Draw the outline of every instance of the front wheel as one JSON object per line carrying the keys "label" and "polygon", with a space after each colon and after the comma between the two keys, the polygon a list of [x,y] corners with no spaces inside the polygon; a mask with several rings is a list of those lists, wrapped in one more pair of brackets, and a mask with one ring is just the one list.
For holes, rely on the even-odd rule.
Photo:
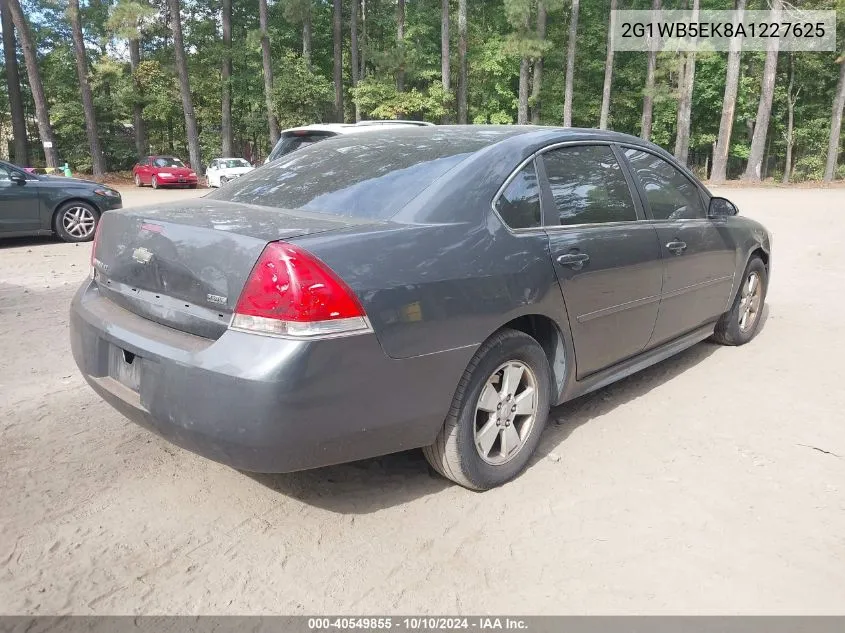
{"label": "front wheel", "polygon": [[750,261],[743,275],[741,285],[730,310],[721,316],[717,323],[712,337],[715,342],[725,345],[739,346],[749,342],[758,332],[766,296],[768,279],[767,271],[764,263],[760,258],[755,256]]}
{"label": "front wheel", "polygon": [[498,486],[514,478],[524,470],[537,447],[547,420],[550,404],[550,372],[547,357],[537,341],[525,333],[513,330],[502,330],[486,341],[475,354],[459,383],[449,414],[434,444],[423,449],[426,459],[440,474],[467,488],[480,491]]}
{"label": "front wheel", "polygon": [[71,202],[62,206],[56,213],[54,227],[57,234],[63,241],[73,243],[90,241],[94,235],[99,216],[98,211],[91,205],[81,202]]}
{"label": "front wheel", "polygon": [[158,189],[159,187],[159,183],[156,176],[154,174],[151,179],[151,185],[153,189]]}
{"label": "front wheel", "polygon": [[221,176],[219,180],[220,184],[221,187],[226,185],[229,181],[229,178],[225,176]]}

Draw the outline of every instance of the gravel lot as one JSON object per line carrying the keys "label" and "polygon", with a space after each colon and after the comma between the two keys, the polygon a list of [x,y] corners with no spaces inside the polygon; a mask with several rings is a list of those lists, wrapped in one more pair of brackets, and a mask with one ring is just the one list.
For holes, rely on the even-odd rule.
{"label": "gravel lot", "polygon": [[[773,274],[765,323],[758,339],[743,348],[724,348],[706,343],[610,387],[555,409],[535,464],[515,482],[485,494],[472,493],[430,475],[419,451],[291,475],[258,476],[240,473],[185,452],[131,424],[98,399],[79,376],[68,349],[67,312],[71,295],[88,272],[89,246],[65,245],[46,238],[0,241],[0,612],[11,614],[263,613],[750,613],[842,613],[845,608],[845,396],[840,372],[845,351],[845,189],[726,189],[744,214],[763,220],[774,234]],[[204,193],[126,190],[126,206]]]}

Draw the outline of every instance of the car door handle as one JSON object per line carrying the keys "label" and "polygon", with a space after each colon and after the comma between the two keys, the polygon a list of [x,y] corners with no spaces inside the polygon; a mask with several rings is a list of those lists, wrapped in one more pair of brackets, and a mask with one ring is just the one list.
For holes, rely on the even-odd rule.
{"label": "car door handle", "polygon": [[671,251],[675,254],[678,255],[682,254],[687,247],[687,243],[680,241],[673,241],[666,244],[666,248]]}
{"label": "car door handle", "polygon": [[588,254],[584,253],[568,253],[557,257],[558,263],[570,267],[574,270],[578,270],[582,269],[584,264],[588,262],[590,258]]}

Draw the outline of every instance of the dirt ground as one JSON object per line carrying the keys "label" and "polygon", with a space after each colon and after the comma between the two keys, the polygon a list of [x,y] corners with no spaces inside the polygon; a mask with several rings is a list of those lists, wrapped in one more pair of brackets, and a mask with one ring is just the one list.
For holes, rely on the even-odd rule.
{"label": "dirt ground", "polygon": [[[728,189],[744,214],[764,221],[774,234],[773,272],[765,322],[757,340],[739,349],[704,343],[619,383],[554,410],[538,456],[523,477],[485,495],[469,492],[430,475],[420,451],[297,474],[270,476],[246,475],[185,452],[131,424],[96,397],[79,375],[70,355],[67,330],[69,300],[88,270],[89,246],[65,245],[46,238],[0,241],[0,612],[9,614],[390,613],[661,613],[832,614],[845,612],[845,397],[842,368],[845,345],[845,189]],[[158,192],[126,191],[126,205],[197,195],[202,191]]]}

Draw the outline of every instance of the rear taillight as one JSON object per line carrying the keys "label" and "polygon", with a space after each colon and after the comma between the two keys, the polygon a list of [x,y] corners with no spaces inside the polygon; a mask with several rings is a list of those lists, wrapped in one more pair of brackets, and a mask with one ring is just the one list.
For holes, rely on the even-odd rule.
{"label": "rear taillight", "polygon": [[94,237],[93,237],[91,253],[90,258],[90,263],[92,268],[96,273],[96,268],[95,264],[96,258],[96,250],[101,226],[102,222],[98,221],[95,230]]}
{"label": "rear taillight", "polygon": [[351,289],[321,261],[303,249],[287,243],[273,242],[265,247],[251,273],[239,298],[231,324],[232,329],[270,335],[306,338],[355,334],[371,331],[366,315]]}

